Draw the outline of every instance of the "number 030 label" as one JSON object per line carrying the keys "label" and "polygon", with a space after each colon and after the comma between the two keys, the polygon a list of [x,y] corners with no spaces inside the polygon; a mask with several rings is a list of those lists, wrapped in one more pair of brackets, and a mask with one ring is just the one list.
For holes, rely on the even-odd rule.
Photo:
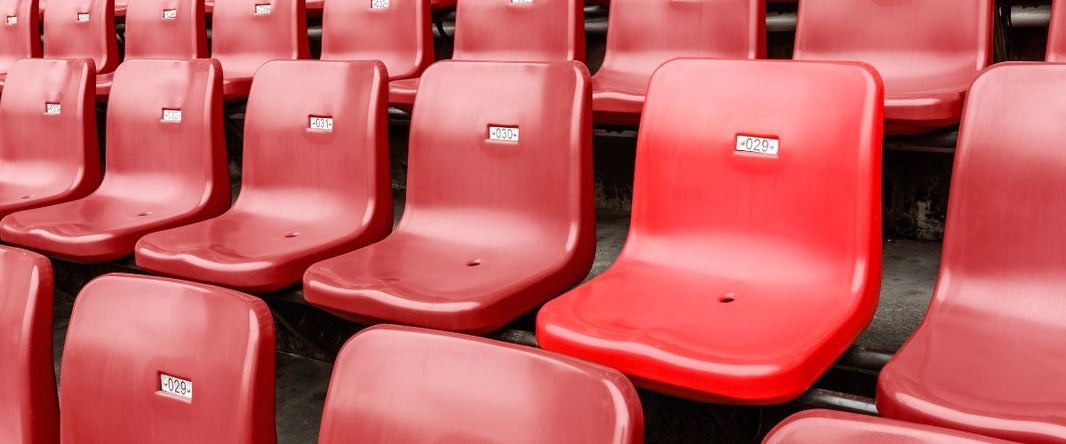
{"label": "number 030 label", "polygon": [[161,391],[186,399],[192,400],[192,382],[190,381],[164,374],[160,374],[161,382]]}
{"label": "number 030 label", "polygon": [[738,135],[736,145],[736,151],[750,152],[755,153],[773,155],[777,156],[779,147],[779,139],[762,138],[750,136]]}

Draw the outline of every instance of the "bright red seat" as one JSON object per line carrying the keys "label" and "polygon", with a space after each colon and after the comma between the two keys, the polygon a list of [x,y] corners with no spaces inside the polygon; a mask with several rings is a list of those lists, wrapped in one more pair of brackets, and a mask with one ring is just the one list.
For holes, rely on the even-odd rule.
{"label": "bright red seat", "polygon": [[[538,0],[530,2],[464,0],[457,6],[454,43],[453,60],[468,61],[513,61],[530,62],[575,61],[585,62],[585,38],[583,0]],[[390,82],[390,103],[410,110],[420,85],[418,77]]]}
{"label": "bright red seat", "polygon": [[[208,57],[206,31],[202,0],[135,0],[130,6],[125,16],[125,59],[152,58],[181,60]],[[114,73],[106,73],[97,76],[96,84],[98,97],[109,95]]]}
{"label": "bright red seat", "polygon": [[853,60],[869,63],[878,70],[885,84],[885,134],[914,134],[923,133],[958,123],[967,89],[975,77],[992,61],[993,0],[947,0],[910,2],[877,0],[804,0],[800,2],[795,43],[794,58],[798,60]]}
{"label": "bright red seat", "polygon": [[434,59],[433,33],[431,29],[429,0],[391,0],[387,7],[373,8],[369,2],[338,1],[328,3],[323,13],[321,60],[379,60],[384,63],[390,80],[402,79],[419,76]]}
{"label": "bright red seat", "polygon": [[66,336],[60,385],[61,431],[63,443],[92,444],[132,443],[275,444],[274,380],[275,346],[274,327],[269,308],[258,298],[227,289],[162,278],[111,273],[88,283],[77,297]]}
{"label": "bright red seat", "polygon": [[223,86],[226,101],[239,100],[247,98],[255,71],[265,63],[272,60],[292,60],[309,58],[309,48],[304,0],[228,0],[215,3],[212,13],[212,56],[222,64],[224,77]]}
{"label": "bright red seat", "polygon": [[1046,60],[1050,62],[1066,62],[1066,2],[1059,0],[1053,0],[1052,13],[1049,28],[1049,34],[1046,55]]}
{"label": "bright red seat", "polygon": [[8,73],[10,89],[0,96],[0,173],[0,218],[15,211],[44,206],[83,197],[100,185],[101,173],[97,135],[94,91],[91,86],[95,75],[91,60],[27,59],[13,63]]}
{"label": "bright red seat", "polygon": [[324,407],[319,444],[362,443],[570,443],[634,444],[643,442],[643,420],[639,398],[631,383],[615,370],[536,349],[450,333],[394,326],[381,326],[365,330],[351,338],[338,355]]}
{"label": "bright red seat", "polygon": [[537,338],[542,347],[619,369],[640,385],[663,392],[712,402],[766,404],[788,401],[806,391],[867,326],[876,309],[880,278],[880,223],[881,83],[866,65],[850,64],[682,59],[664,64],[652,77],[638,142],[630,232],[620,257],[604,274],[544,305],[537,318]]}
{"label": "bright red seat", "polygon": [[94,61],[97,74],[109,73],[115,70],[119,62],[119,57],[115,30],[114,9],[114,0],[48,0],[48,11],[44,14],[43,27],[48,30],[43,35],[43,58],[88,58]]}
{"label": "bright red seat", "polygon": [[443,62],[429,67],[411,124],[406,208],[396,230],[381,242],[311,266],[304,277],[304,294],[308,302],[353,321],[410,324],[440,329],[480,333],[495,330],[583,280],[592,266],[595,250],[588,73],[578,62],[537,63]]}
{"label": "bright red seat", "polygon": [[1066,134],[1061,116],[1066,112],[1066,66],[1053,64],[1015,64],[991,68],[974,82],[964,116],[954,165],[940,273],[933,299],[923,323],[880,374],[877,403],[879,411],[887,417],[949,427],[1021,442],[1066,442],[1066,385],[1057,382],[1066,372],[1066,323],[1066,301],[1061,290],[1066,283],[1066,236],[1062,232],[1066,211],[1060,197],[1066,192],[1066,159],[1058,143]]}
{"label": "bright red seat", "polygon": [[[342,62],[279,61],[266,63],[256,76],[246,111],[243,183],[239,197],[229,211],[213,219],[144,236],[137,244],[136,259],[140,267],[165,274],[260,292],[271,291],[299,282],[305,270],[313,263],[380,240],[390,232],[393,221],[387,133],[387,84],[385,69],[378,61]],[[315,119],[329,118],[329,129],[310,127]]]}
{"label": "bright red seat", "polygon": [[765,56],[765,0],[697,0],[683,1],[643,0],[616,0],[610,9],[606,50],[602,66],[592,78],[594,120],[598,123],[629,125],[638,125],[648,83],[653,71],[666,61],[677,57],[756,58]]}
{"label": "bright red seat", "polygon": [[206,219],[222,213],[229,206],[230,190],[222,122],[221,71],[217,61],[206,59],[183,61],[139,59],[126,62],[117,70],[108,109],[107,128],[106,173],[99,188],[85,198],[51,206],[13,213],[0,220],[0,240],[42,251],[59,258],[77,262],[105,262],[132,254],[135,242],[145,234]]}
{"label": "bright red seat", "polygon": [[53,286],[52,267],[47,258],[27,251],[0,246],[0,337],[0,405],[0,442],[11,444],[54,444],[59,442],[59,413],[55,387],[55,378],[52,353],[53,323]]}
{"label": "bright red seat", "polygon": [[1006,443],[1006,441],[948,429],[862,415],[825,410],[807,410],[791,416],[776,426],[764,439],[763,444],[850,444],[863,442],[872,443],[915,444],[940,443],[976,444],[983,443]]}
{"label": "bright red seat", "polygon": [[37,0],[1,0],[0,5],[0,20],[4,20],[5,26],[0,27],[0,91],[2,91],[5,81],[5,75],[16,61],[26,58],[41,58],[41,39],[39,21],[37,10]]}

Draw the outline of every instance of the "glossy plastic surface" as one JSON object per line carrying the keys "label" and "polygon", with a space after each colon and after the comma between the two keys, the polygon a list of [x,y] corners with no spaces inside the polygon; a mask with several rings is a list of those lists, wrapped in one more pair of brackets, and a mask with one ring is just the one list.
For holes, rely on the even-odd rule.
{"label": "glossy plastic surface", "polygon": [[[388,148],[385,66],[376,61],[342,62],[280,61],[266,63],[256,76],[246,111],[242,192],[230,210],[217,218],[145,236],[137,245],[137,265],[156,272],[259,292],[275,290],[299,282],[305,270],[313,263],[378,241],[389,233],[393,223]],[[332,130],[309,129],[311,117],[331,117]]]}
{"label": "glossy plastic surface", "polygon": [[324,409],[319,444],[364,443],[483,443],[635,444],[643,442],[643,420],[639,398],[631,383],[619,371],[532,348],[450,333],[394,326],[382,326],[368,329],[351,338],[338,355]]}
{"label": "glossy plastic surface", "polygon": [[794,55],[797,60],[851,60],[869,63],[878,70],[885,84],[885,134],[919,134],[959,122],[966,92],[974,78],[992,61],[993,0],[947,0],[927,1],[905,0],[804,0],[799,3],[799,10]]}
{"label": "glossy plastic surface", "polygon": [[[254,74],[261,65],[272,60],[289,60],[309,58],[309,48],[304,0],[228,0],[215,3],[212,14],[212,56],[222,64],[224,75],[224,93],[226,100],[239,100],[247,97]],[[270,12],[262,12],[267,6]]]}
{"label": "glossy plastic surface", "polygon": [[[269,308],[262,300],[231,290],[169,279],[123,274],[109,274],[89,282],[78,295],[70,321],[63,354],[60,393],[62,443],[80,444],[152,443],[157,444],[275,444],[274,401],[275,330]],[[163,376],[177,377],[191,383],[189,398],[161,390]]]}
{"label": "glossy plastic surface", "polygon": [[[527,3],[516,3],[507,1],[464,0],[457,6],[454,42],[453,60],[474,61],[518,61],[522,62],[585,61],[584,1],[580,0],[538,0]],[[414,102],[419,86],[419,78],[392,81],[390,88],[390,103],[408,109]]]}
{"label": "glossy plastic surface", "polygon": [[[40,27],[37,11],[37,0],[1,0],[0,5],[0,19],[4,20],[4,25],[0,27],[0,74],[7,73],[14,62],[26,58],[38,58],[42,56]],[[15,23],[7,23],[13,18]],[[4,82],[0,82],[1,89]]]}
{"label": "glossy plastic surface", "polygon": [[791,416],[776,426],[764,439],[763,444],[851,444],[855,443],[884,444],[908,444],[947,443],[969,444],[988,443],[1007,443],[1005,441],[953,430],[862,415],[826,410],[807,410]]}
{"label": "glossy plastic surface", "polygon": [[[100,185],[101,173],[97,135],[94,91],[91,86],[95,75],[91,60],[26,59],[17,62],[9,69],[8,80],[11,88],[0,97],[0,174],[0,218],[15,211],[39,207],[83,197]],[[59,105],[59,113],[47,113],[48,104]]]}
{"label": "glossy plastic surface", "polygon": [[55,387],[55,378],[52,353],[53,317],[53,275],[51,265],[47,258],[31,252],[8,247],[0,247],[0,356],[0,416],[0,442],[8,444],[56,444],[59,437],[59,413]]}
{"label": "glossy plastic surface", "polygon": [[1060,0],[1054,0],[1052,6],[1052,13],[1049,28],[1049,33],[1046,56],[1046,60],[1050,62],[1066,62],[1066,1]]}
{"label": "glossy plastic surface", "polygon": [[[100,187],[85,198],[51,206],[12,213],[0,221],[0,240],[45,252],[55,257],[76,262],[105,262],[132,254],[135,242],[144,234],[194,222],[218,215],[228,207],[230,199],[229,177],[222,123],[221,70],[217,61],[206,59],[183,61],[136,59],[122,64],[116,74],[108,109],[107,128],[106,173]],[[163,120],[164,110],[181,110],[180,122]]]}
{"label": "glossy plastic surface", "polygon": [[113,72],[119,63],[118,49],[115,30],[114,9],[114,0],[48,0],[48,11],[44,14],[43,25],[46,30],[43,37],[43,57],[48,58],[88,58],[94,60],[97,74]]}
{"label": "glossy plastic surface", "polygon": [[1066,66],[1050,64],[1016,64],[993,67],[975,81],[962,123],[954,166],[939,279],[927,315],[920,327],[880,374],[877,406],[884,416],[960,429],[1021,442],[1066,442],[1066,385],[1058,382],[1066,371],[1066,324],[1066,299],[1062,292],[1066,266],[1066,238],[1061,228],[1066,221],[1066,207],[1060,200],[1066,189],[1066,158],[1059,147],[1066,130],[1061,118],[1066,111]]}
{"label": "glossy plastic surface", "polygon": [[429,0],[390,0],[388,8],[372,8],[370,2],[341,1],[330,2],[323,12],[321,60],[381,60],[385,65],[390,80],[417,77],[434,59],[433,35],[431,26]]}
{"label": "glossy plastic surface", "polygon": [[676,57],[760,58],[765,56],[765,0],[616,0],[610,8],[606,49],[602,66],[592,78],[594,119],[597,123],[628,125],[638,125],[650,76],[663,63]]}
{"label": "glossy plastic surface", "polygon": [[[494,330],[580,282],[590,270],[595,252],[595,228],[592,183],[591,132],[588,74],[582,63],[570,62],[537,63],[440,62],[427,69],[411,125],[406,207],[395,231],[386,239],[363,249],[313,265],[304,276],[304,295],[309,302],[348,319],[371,323],[380,321],[478,333]],[[518,129],[518,141],[490,140],[490,126]]]}
{"label": "glossy plastic surface", "polygon": [[[125,16],[125,59],[148,58],[173,59],[177,60],[199,58],[204,58],[208,56],[205,21],[202,0],[135,0],[129,7]],[[109,94],[113,78],[113,72],[97,76],[97,96]],[[164,11],[173,11],[174,17],[164,17]]]}
{"label": "glossy plastic surface", "polygon": [[[537,318],[537,337],[541,347],[617,368],[643,386],[679,396],[721,403],[773,404],[790,400],[809,388],[871,321],[878,301],[881,254],[880,220],[881,84],[872,69],[862,64],[680,59],[663,65],[652,78],[638,140],[631,227],[620,258],[605,273],[543,306]],[[736,151],[738,135],[779,139],[777,156]]]}

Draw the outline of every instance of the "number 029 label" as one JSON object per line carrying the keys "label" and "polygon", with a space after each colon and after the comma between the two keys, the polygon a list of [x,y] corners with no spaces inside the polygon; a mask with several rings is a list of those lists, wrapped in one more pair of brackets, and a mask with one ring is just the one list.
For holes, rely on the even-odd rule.
{"label": "number 029 label", "polygon": [[192,400],[192,390],[193,386],[191,381],[160,373],[161,385],[161,391],[167,393],[186,399]]}
{"label": "number 029 label", "polygon": [[779,147],[779,139],[763,138],[750,136],[738,135],[736,143],[736,151],[773,155],[777,156]]}
{"label": "number 029 label", "polygon": [[489,139],[494,140],[515,142],[519,141],[519,128],[515,127],[509,127],[489,126]]}

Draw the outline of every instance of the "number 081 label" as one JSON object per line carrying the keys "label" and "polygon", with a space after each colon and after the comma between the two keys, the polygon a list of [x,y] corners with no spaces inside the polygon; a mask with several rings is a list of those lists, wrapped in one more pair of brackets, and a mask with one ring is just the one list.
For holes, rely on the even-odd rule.
{"label": "number 081 label", "polygon": [[779,144],[779,139],[763,138],[750,136],[738,135],[736,142],[736,151],[740,151],[763,154],[772,155],[776,156],[778,154]]}
{"label": "number 081 label", "polygon": [[192,400],[192,383],[191,381],[160,373],[161,385],[161,391],[170,394],[186,399]]}

